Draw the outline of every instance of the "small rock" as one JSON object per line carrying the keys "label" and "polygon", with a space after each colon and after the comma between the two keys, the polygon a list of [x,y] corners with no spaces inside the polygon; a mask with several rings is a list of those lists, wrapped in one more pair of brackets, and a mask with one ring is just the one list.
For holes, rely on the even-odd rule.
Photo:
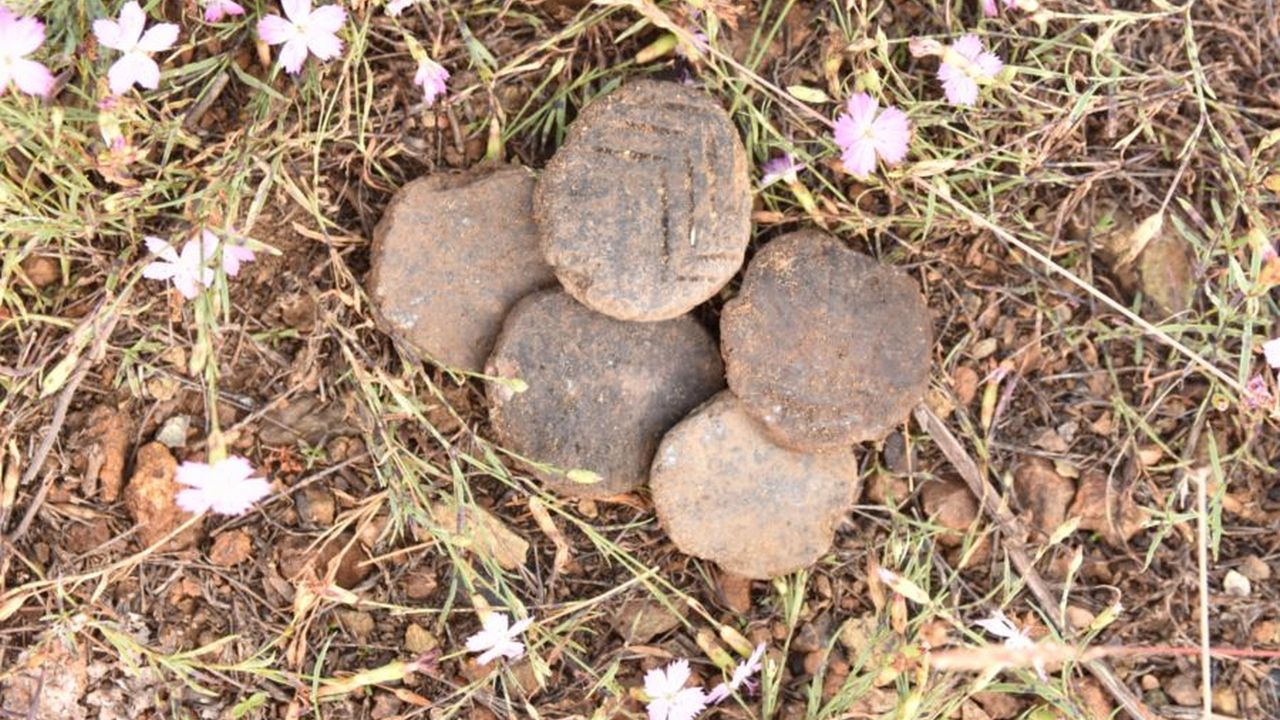
{"label": "small rock", "polygon": [[1196,293],[1195,260],[1193,250],[1185,239],[1171,229],[1158,233],[1147,245],[1138,258],[1136,265],[1139,286],[1154,314],[1148,316],[1154,319],[1162,319],[1185,312],[1191,308]]}
{"label": "small rock", "polygon": [[215,565],[223,567],[233,567],[247,560],[253,554],[252,539],[247,531],[241,529],[237,529],[221,533],[215,537],[209,552],[209,561]]}
{"label": "small rock", "polygon": [[1086,609],[1073,605],[1069,605],[1066,610],[1066,616],[1068,621],[1072,627],[1078,630],[1084,630],[1090,627],[1096,618],[1095,614]]}
{"label": "small rock", "polygon": [[1238,696],[1236,692],[1233,688],[1226,686],[1216,686],[1212,693],[1212,707],[1215,713],[1231,717],[1240,717],[1240,705]]}
{"label": "small rock", "polygon": [[113,535],[109,526],[108,521],[104,518],[95,518],[87,522],[82,523],[78,522],[73,523],[66,529],[64,537],[65,541],[64,547],[70,552],[77,555],[91,553],[111,540]]}
{"label": "small rock", "polygon": [[59,280],[61,276],[59,264],[51,258],[39,255],[32,255],[25,258],[20,264],[21,269],[28,279],[36,288],[41,289]]}
{"label": "small rock", "polygon": [[88,716],[80,701],[88,688],[87,665],[88,649],[78,644],[69,649],[61,637],[47,637],[21,652],[0,678],[0,707],[25,720],[85,720]]}
{"label": "small rock", "polygon": [[660,603],[652,599],[628,600],[613,618],[612,623],[613,630],[629,645],[644,644],[661,635],[681,625],[681,618],[673,613]]}
{"label": "small rock", "polygon": [[973,698],[993,720],[1009,720],[1017,716],[1022,712],[1024,705],[1016,696],[1004,693],[985,691],[973,694]]}
{"label": "small rock", "polygon": [[963,543],[964,537],[978,517],[979,511],[978,504],[966,485],[958,481],[950,480],[924,482],[920,494],[924,511],[931,521],[948,530],[936,536],[938,543],[945,547],[958,547]]}
{"label": "small rock", "polygon": [[436,590],[439,585],[434,573],[423,569],[409,571],[405,576],[403,582],[406,597],[411,600],[420,601],[429,598]]}
{"label": "small rock", "polygon": [[852,451],[811,454],[793,451],[775,445],[732,393],[724,390],[669,431],[656,452],[650,483],[656,513],[671,540],[685,553],[712,560],[729,572],[757,579],[768,579],[805,567],[829,551],[837,524],[845,515],[859,491],[859,471]]}
{"label": "small rock", "polygon": [[1178,705],[1186,707],[1196,707],[1202,705],[1201,687],[1198,681],[1184,674],[1180,674],[1163,682],[1162,688],[1167,695]]}
{"label": "small rock", "polygon": [[1250,637],[1253,643],[1261,645],[1280,645],[1280,622],[1273,620],[1265,620],[1260,622],[1256,622],[1250,629]]}
{"label": "small rock", "polygon": [[1248,597],[1251,593],[1252,588],[1250,580],[1245,576],[1235,570],[1229,570],[1226,574],[1223,580],[1223,590],[1229,595],[1240,597]]}
{"label": "small rock", "polygon": [[793,638],[790,649],[797,652],[810,653],[823,649],[826,644],[826,632],[829,621],[824,618],[821,622],[817,621],[803,623]]}
{"label": "small rock", "polygon": [[1239,572],[1251,581],[1258,582],[1262,582],[1268,580],[1272,577],[1272,571],[1270,566],[1256,555],[1248,555],[1241,560],[1239,568]]}
{"label": "small rock", "polygon": [[1053,464],[1043,458],[1030,458],[1017,467],[1014,474],[1013,489],[1019,503],[1030,515],[1030,525],[1037,533],[1036,540],[1046,541],[1065,521],[1068,509],[1076,493],[1075,483],[1059,475],[1055,470]]}
{"label": "small rock", "polygon": [[335,612],[342,625],[353,638],[359,642],[364,643],[370,639],[376,627],[373,617],[366,612],[340,608]]}
{"label": "small rock", "polygon": [[439,641],[430,631],[415,623],[411,623],[405,630],[404,648],[414,655],[420,655],[428,652],[439,646]]}
{"label": "small rock", "polygon": [[1141,676],[1140,685],[1144,691],[1151,691],[1160,688],[1160,681],[1155,675],[1149,674]]}
{"label": "small rock", "polygon": [[314,395],[301,395],[285,402],[265,414],[259,432],[259,440],[266,445],[292,445],[300,441],[311,446],[318,445],[329,436],[353,432],[353,428],[347,423],[345,410],[339,403],[326,404]]}
{"label": "small rock", "polygon": [[803,660],[803,668],[805,673],[810,676],[816,675],[818,671],[826,665],[828,658],[828,652],[822,648],[805,653]]}
{"label": "small rock", "polygon": [[[315,549],[310,547],[312,539],[301,536],[291,536],[276,545],[276,558],[282,577],[291,582],[297,581],[307,572],[313,572],[317,578],[324,578],[331,562],[341,554],[335,574],[334,581],[338,586],[349,589],[363,581],[373,569],[368,555],[359,542],[352,543],[353,536],[349,533],[342,533]],[[350,542],[351,547],[345,550]]]}
{"label": "small rock", "polygon": [[960,720],[991,720],[991,717],[981,706],[971,699],[967,699],[962,702],[960,710]]}
{"label": "small rock", "polygon": [[370,717],[374,720],[391,720],[400,716],[403,706],[403,702],[394,695],[386,692],[379,692],[374,697],[373,706],[370,712]]}
{"label": "small rock", "polygon": [[294,494],[294,502],[300,521],[311,526],[328,527],[333,524],[336,514],[336,504],[332,493],[322,487],[311,485]]}
{"label": "small rock", "polygon": [[910,495],[910,484],[904,476],[876,469],[869,474],[866,485],[866,497],[869,502],[888,507],[899,507]]}
{"label": "small rock", "polygon": [[[138,540],[143,547],[150,547],[194,516],[182,510],[176,505],[176,495],[183,487],[174,479],[177,463],[166,447],[153,441],[139,448],[135,461],[135,470],[124,492],[125,508],[138,526]],[[172,539],[166,549],[177,550],[192,548],[203,534],[203,521],[199,521]]]}
{"label": "small rock", "polygon": [[961,365],[956,368],[952,375],[952,382],[957,400],[961,406],[967,407],[973,400],[976,395],[980,379],[976,371],[966,365]]}
{"label": "small rock", "polygon": [[1079,697],[1086,713],[1087,720],[1112,720],[1114,708],[1111,698],[1095,678],[1086,676],[1074,680],[1073,685],[1075,692]]}
{"label": "small rock", "polygon": [[718,575],[718,584],[721,597],[727,607],[740,615],[748,614],[752,608],[751,593],[752,580],[732,573],[722,571]]}
{"label": "small rock", "polygon": [[190,417],[185,415],[176,415],[167,419],[155,435],[155,441],[160,443],[172,449],[178,449],[185,446],[190,425]]}

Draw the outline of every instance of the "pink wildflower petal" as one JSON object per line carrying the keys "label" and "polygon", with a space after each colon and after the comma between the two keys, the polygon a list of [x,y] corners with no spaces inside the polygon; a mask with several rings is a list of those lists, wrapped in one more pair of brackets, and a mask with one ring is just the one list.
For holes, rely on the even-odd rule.
{"label": "pink wildflower petal", "polygon": [[872,142],[876,152],[886,163],[893,165],[902,161],[905,157],[908,150],[910,138],[910,125],[905,113],[895,107],[886,107],[875,120],[872,126]]}
{"label": "pink wildflower petal", "polygon": [[280,57],[280,63],[287,73],[296,75],[300,72],[308,54],[308,49],[306,40],[300,36],[285,42],[281,50]]}
{"label": "pink wildflower petal", "polygon": [[28,55],[36,50],[43,44],[45,37],[45,25],[35,18],[25,17],[13,19],[3,23],[5,30],[0,36],[5,44],[0,45],[0,56],[15,57],[20,57]]}
{"label": "pink wildflower petal", "polygon": [[978,95],[978,87],[976,81],[963,70],[955,67],[948,63],[944,63],[939,67],[938,78],[942,81],[945,94],[949,102],[956,105],[970,106],[976,103]]}
{"label": "pink wildflower petal", "polygon": [[842,154],[842,162],[849,173],[857,177],[864,178],[868,177],[875,169],[875,150],[872,142],[865,138],[855,143]]}
{"label": "pink wildflower petal", "polygon": [[262,40],[270,45],[274,45],[284,43],[298,36],[296,30],[292,23],[277,15],[268,15],[259,20],[257,27],[257,33]]}
{"label": "pink wildflower petal", "polygon": [[244,246],[224,243],[222,251],[223,255],[222,266],[225,273],[229,276],[237,276],[242,264],[253,261],[256,256],[252,250]]}
{"label": "pink wildflower petal", "polygon": [[160,238],[153,236],[145,236],[144,241],[145,245],[149,251],[164,259],[172,262],[177,261],[178,255],[170,243]]}
{"label": "pink wildflower petal", "polygon": [[308,34],[306,38],[306,48],[320,60],[331,60],[341,56],[343,47],[343,41],[331,33],[324,33],[312,30]]}
{"label": "pink wildflower petal", "polygon": [[971,61],[976,61],[978,56],[984,49],[981,40],[974,34],[970,33],[962,36],[953,43],[952,48],[963,56]]}
{"label": "pink wildflower petal", "polygon": [[317,8],[311,12],[307,22],[308,34],[315,32],[331,34],[338,32],[346,22],[347,16],[346,11],[340,6],[335,3]]}
{"label": "pink wildflower petal", "polygon": [[386,4],[385,9],[386,13],[391,16],[398,17],[403,11],[405,9],[416,2],[416,0],[392,0]]}
{"label": "pink wildflower petal", "polygon": [[859,126],[870,124],[878,109],[878,102],[868,94],[859,92],[851,95],[847,103],[847,111],[850,118]]}
{"label": "pink wildflower petal", "polygon": [[994,77],[1003,69],[1004,65],[1001,59],[992,52],[984,52],[980,54],[975,62],[979,70],[987,77]]}
{"label": "pink wildflower petal", "polygon": [[158,65],[147,55],[137,52],[128,52],[121,56],[111,67],[108,72],[109,85],[113,94],[121,95],[128,91],[135,84],[151,89],[158,88],[160,73]]}
{"label": "pink wildflower petal", "polygon": [[[47,97],[52,90],[55,80],[53,75],[46,66],[38,62],[24,59],[12,60],[12,79],[21,91],[31,95]],[[0,93],[7,83],[0,84]]]}
{"label": "pink wildflower petal", "polygon": [[245,14],[244,8],[238,3],[231,0],[207,0],[204,18],[206,22],[220,22],[228,16],[240,16]]}
{"label": "pink wildflower petal", "polygon": [[175,24],[163,23],[158,24],[147,30],[138,41],[137,48],[143,52],[154,53],[169,49],[176,43],[179,33],[179,27]]}
{"label": "pink wildflower petal", "polygon": [[174,277],[178,270],[178,266],[173,263],[156,260],[144,267],[142,273],[143,277],[156,280],[167,280]]}
{"label": "pink wildflower petal", "polygon": [[209,510],[212,504],[210,499],[206,493],[201,490],[193,489],[185,489],[178,492],[176,496],[176,503],[178,507],[187,512],[194,514],[199,514]]}
{"label": "pink wildflower petal", "polygon": [[199,293],[199,285],[193,276],[183,274],[175,272],[172,278],[174,286],[182,296],[188,299],[195,299]]}
{"label": "pink wildflower petal", "polygon": [[99,19],[94,21],[93,26],[93,32],[100,45],[113,49],[119,49],[124,44],[123,37],[123,30],[118,22],[108,19]]}
{"label": "pink wildflower petal", "polygon": [[306,21],[310,15],[312,5],[311,0],[281,0],[281,4],[286,17],[295,24],[300,24]]}
{"label": "pink wildflower petal", "polygon": [[424,102],[428,105],[433,104],[438,97],[448,92],[446,83],[450,76],[449,71],[427,57],[419,62],[414,82],[423,88],[424,96]]}
{"label": "pink wildflower petal", "polygon": [[984,15],[988,17],[995,17],[998,13],[998,9],[996,0],[982,0],[982,10]]}

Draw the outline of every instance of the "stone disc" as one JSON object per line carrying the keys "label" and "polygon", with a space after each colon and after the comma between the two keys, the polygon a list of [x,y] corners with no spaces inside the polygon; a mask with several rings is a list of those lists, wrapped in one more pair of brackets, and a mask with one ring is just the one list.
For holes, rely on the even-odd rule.
{"label": "stone disc", "polygon": [[932,341],[931,317],[923,297],[912,277],[847,248],[841,241],[821,231],[803,231],[776,238],[755,256],[746,272],[740,294],[724,306],[720,324],[728,384],[752,415],[762,422],[776,442],[798,450],[820,451],[883,438],[906,417],[927,391]]}
{"label": "stone disc", "polygon": [[651,473],[651,490],[657,514],[670,539],[685,553],[716,562],[728,572],[763,580],[807,567],[828,552],[838,523],[850,508],[859,491],[858,469],[852,451],[811,454],[786,449],[774,444],[731,391],[723,391],[669,431],[657,450]]}
{"label": "stone disc", "polygon": [[567,292],[592,309],[622,320],[657,321],[682,315],[720,290],[741,268],[750,233],[751,194],[745,150],[728,115],[710,95],[678,84],[646,80],[633,82],[591,103],[571,126],[564,143],[540,176],[533,201],[545,254]]}
{"label": "stone disc", "polygon": [[523,295],[555,283],[554,274],[543,260],[531,214],[533,176],[524,168],[505,166],[496,169],[426,176],[407,184],[392,200],[374,232],[369,292],[382,325],[417,351],[447,366],[480,373],[507,312]]}
{"label": "stone disc", "polygon": [[[506,321],[486,370],[497,378],[520,379],[528,388],[519,393],[508,383],[490,382],[487,389],[492,426],[501,445],[542,466],[530,465],[531,472],[551,488],[566,495],[605,497],[630,491],[646,481],[654,450],[663,434],[685,414],[723,387],[723,366],[715,344],[708,331],[690,316],[654,323],[627,323],[589,310],[558,289],[533,294],[517,304]],[[574,470],[591,472],[600,480],[586,485],[566,473]]]}

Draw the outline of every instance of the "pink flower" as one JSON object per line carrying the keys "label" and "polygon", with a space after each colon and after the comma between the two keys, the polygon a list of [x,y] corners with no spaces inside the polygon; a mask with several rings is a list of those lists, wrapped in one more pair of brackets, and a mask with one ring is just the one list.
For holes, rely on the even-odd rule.
{"label": "pink flower", "polygon": [[11,83],[24,93],[35,96],[46,97],[51,93],[55,78],[44,64],[25,58],[44,44],[45,30],[43,23],[32,17],[20,17],[5,9],[0,8],[0,84],[0,96],[6,91]]}
{"label": "pink flower", "polygon": [[252,477],[254,470],[246,458],[234,456],[218,461],[212,465],[198,462],[184,462],[176,470],[175,478],[178,483],[189,486],[177,493],[176,500],[179,507],[187,512],[198,513],[209,511],[229,515],[241,515],[270,492],[270,485],[264,478]]}
{"label": "pink flower", "polygon": [[343,47],[342,41],[336,35],[346,21],[346,11],[336,4],[326,5],[313,10],[311,0],[280,0],[287,19],[276,15],[268,15],[259,21],[257,30],[261,39],[271,45],[283,44],[279,62],[289,74],[298,74],[309,52],[322,61],[340,57]]}
{"label": "pink flower", "polygon": [[655,669],[646,673],[644,691],[649,699],[647,706],[649,720],[690,720],[695,717],[707,706],[707,696],[700,687],[684,688],[691,674],[687,660],[682,659],[671,663],[664,669]]}
{"label": "pink flower", "polygon": [[206,22],[214,23],[220,22],[228,16],[240,16],[245,14],[244,8],[238,3],[231,0],[205,0],[204,4],[205,8],[204,18]]}
{"label": "pink flower", "polygon": [[385,9],[386,13],[394,17],[398,17],[407,7],[418,1],[416,0],[391,0],[386,4]]}
{"label": "pink flower", "polygon": [[756,647],[751,655],[747,660],[736,667],[729,683],[722,683],[707,694],[706,700],[707,704],[717,704],[734,692],[745,683],[750,690],[752,686],[751,678],[762,669],[762,660],[766,647],[765,643],[761,643]]}
{"label": "pink flower", "polygon": [[217,240],[207,233],[207,239],[200,240],[192,239],[185,244],[180,254],[166,241],[153,236],[145,236],[146,247],[160,258],[143,268],[143,276],[150,279],[172,281],[176,289],[186,298],[192,299],[197,296],[200,286],[208,287],[214,281],[214,271],[206,263],[216,254]]}
{"label": "pink flower", "polygon": [[517,659],[525,653],[525,644],[514,639],[531,625],[533,619],[527,618],[510,625],[508,616],[504,613],[490,612],[482,618],[482,630],[469,637],[465,643],[469,652],[482,653],[476,660],[480,665],[484,665],[501,656],[510,659]]}
{"label": "pink flower", "polygon": [[803,164],[797,162],[790,153],[785,153],[779,156],[774,157],[764,163],[761,168],[763,174],[760,187],[767,187],[780,180],[790,183],[796,183],[798,172],[804,168]]}
{"label": "pink flower", "polygon": [[1266,360],[1269,366],[1274,369],[1280,369],[1280,337],[1263,342],[1263,349]]}
{"label": "pink flower", "polygon": [[109,85],[113,94],[121,95],[136,84],[149,89],[157,89],[160,76],[159,65],[148,55],[171,48],[178,38],[179,29],[177,25],[169,23],[155,25],[144,33],[146,15],[137,2],[132,0],[122,7],[118,21],[103,19],[96,20],[93,25],[93,32],[102,46],[122,51],[122,55],[108,71]]}
{"label": "pink flower", "polygon": [[937,76],[942,81],[948,101],[955,105],[970,106],[976,102],[978,95],[978,82],[989,82],[1003,69],[1003,62],[993,53],[985,50],[980,39],[976,35],[966,34],[960,38],[945,51]]}
{"label": "pink flower", "polygon": [[[256,256],[253,250],[244,245],[242,241],[229,237],[222,244],[221,250],[222,256],[222,268],[226,275],[233,277],[237,275],[243,263],[255,261]],[[202,229],[201,234],[202,241],[208,247],[217,247],[219,241],[216,235],[207,229]]]}
{"label": "pink flower", "polygon": [[[982,9],[985,16],[992,17],[998,15],[999,9],[998,11],[997,0],[982,0]],[[1017,0],[1003,0],[1004,4],[1007,8],[1014,8],[1017,4]]]}
{"label": "pink flower", "polygon": [[1274,404],[1274,398],[1270,391],[1265,377],[1261,374],[1255,374],[1246,384],[1243,398],[1247,407],[1254,410],[1270,407]]}
{"label": "pink flower", "polygon": [[858,177],[867,177],[875,168],[877,156],[891,166],[902,161],[906,154],[910,138],[910,126],[905,113],[890,105],[880,112],[877,101],[865,93],[855,93],[848,100],[846,113],[840,114],[837,119],[834,132],[836,144],[841,148],[843,162],[848,172]]}
{"label": "pink flower", "polygon": [[446,83],[450,76],[449,71],[429,58],[423,57],[420,61],[413,81],[422,87],[424,94],[424,101],[427,106],[432,105],[437,98],[448,92]]}

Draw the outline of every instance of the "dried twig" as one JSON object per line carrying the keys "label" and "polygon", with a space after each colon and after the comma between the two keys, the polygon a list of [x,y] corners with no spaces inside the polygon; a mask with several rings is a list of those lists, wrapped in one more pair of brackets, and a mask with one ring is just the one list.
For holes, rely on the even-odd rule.
{"label": "dried twig", "polygon": [[[992,488],[968,453],[941,420],[926,405],[920,404],[915,410],[916,420],[938,445],[941,451],[964,479],[981,504],[984,511],[1005,533],[1004,549],[1046,614],[1062,636],[1068,641],[1074,640],[1074,634],[1059,604],[1035,569],[1022,540],[1027,534],[1020,520],[1001,504],[999,494]],[[1152,720],[1157,716],[1120,681],[1105,662],[1099,659],[1087,659],[1082,663],[1125,709],[1134,720]]]}

